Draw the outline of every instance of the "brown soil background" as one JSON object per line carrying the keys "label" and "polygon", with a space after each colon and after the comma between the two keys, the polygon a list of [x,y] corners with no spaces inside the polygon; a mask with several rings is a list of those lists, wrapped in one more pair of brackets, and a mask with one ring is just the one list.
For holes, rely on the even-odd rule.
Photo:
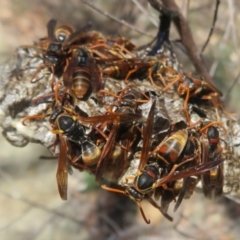
{"label": "brown soil background", "polygon": [[[184,201],[178,212],[173,214],[174,222],[170,223],[162,217],[160,213],[146,204],[143,205],[147,216],[153,222],[149,226],[144,223],[139,213],[135,216],[136,210],[134,204],[126,199],[98,189],[91,176],[75,171],[74,175],[69,177],[69,201],[63,202],[59,197],[55,178],[56,168],[56,161],[38,161],[39,156],[49,154],[42,146],[31,144],[24,148],[14,148],[1,137],[0,166],[0,239],[36,240],[49,239],[57,240],[74,239],[86,240],[95,238],[100,239],[137,239],[141,240],[170,239],[239,239],[240,206],[236,203],[225,198],[212,202],[207,200],[200,194],[194,194],[190,200]],[[57,0],[27,0],[23,1],[9,0],[0,0],[0,62],[4,61],[15,52],[16,46],[29,44],[41,37],[46,36],[46,23],[53,17],[63,24],[69,24],[78,28],[91,21],[94,29],[101,31],[106,35],[120,34],[129,38],[138,46],[149,42],[152,38],[133,31],[118,23],[103,16],[87,6],[76,0],[63,1]],[[222,0],[219,9],[218,18],[212,38],[204,54],[204,60],[212,73],[216,85],[225,93],[239,73],[240,53],[238,45],[239,41],[239,31],[240,15],[236,15],[240,8],[240,2],[232,0]],[[141,3],[145,10],[149,10],[154,19],[158,24],[158,14],[147,5],[146,1],[114,0],[99,0],[94,3],[113,15],[130,23],[138,29],[153,36],[157,34],[157,27],[152,24],[147,14],[142,13],[134,2]],[[215,1],[201,0],[203,1],[190,1],[190,8],[187,17],[193,33],[197,46],[202,47],[210,30],[213,16]],[[236,102],[239,101],[239,86],[237,83],[227,99],[226,105],[229,111],[238,110]],[[193,71],[191,64],[186,56],[178,50],[179,58],[186,71]],[[184,8],[187,1],[177,0],[178,5]],[[173,29],[170,39],[178,39],[177,35]],[[217,66],[215,72],[211,66]]]}

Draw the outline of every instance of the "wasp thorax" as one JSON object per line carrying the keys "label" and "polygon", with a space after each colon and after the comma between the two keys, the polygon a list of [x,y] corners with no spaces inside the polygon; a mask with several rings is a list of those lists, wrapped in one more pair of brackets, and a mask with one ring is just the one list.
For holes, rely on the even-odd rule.
{"label": "wasp thorax", "polygon": [[193,155],[195,151],[195,143],[193,139],[193,141],[189,139],[188,138],[184,151],[184,155],[189,156]]}
{"label": "wasp thorax", "polygon": [[143,172],[137,177],[136,182],[138,189],[142,191],[146,191],[150,190],[152,186],[158,177],[159,176],[159,172],[157,166],[151,165],[147,166],[146,166]]}
{"label": "wasp thorax", "polygon": [[78,49],[77,56],[78,65],[79,64],[85,64],[83,65],[88,64],[88,55],[87,51],[86,51],[83,49]]}
{"label": "wasp thorax", "polygon": [[61,45],[57,43],[51,43],[50,45],[49,43],[48,51],[55,53],[59,51],[60,49],[61,51]]}
{"label": "wasp thorax", "polygon": [[70,130],[74,127],[75,123],[74,119],[70,116],[60,116],[58,120],[59,128],[64,131],[67,132],[72,131]]}

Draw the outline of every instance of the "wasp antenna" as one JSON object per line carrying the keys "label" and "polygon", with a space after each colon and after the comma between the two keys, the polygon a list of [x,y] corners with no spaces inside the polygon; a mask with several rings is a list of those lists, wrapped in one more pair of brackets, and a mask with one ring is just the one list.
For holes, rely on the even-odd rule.
{"label": "wasp antenna", "polygon": [[117,193],[121,193],[126,195],[124,190],[117,189],[109,187],[105,185],[101,185],[101,188],[105,190]]}
{"label": "wasp antenna", "polygon": [[26,121],[36,119],[43,119],[47,116],[41,115],[35,115],[26,117],[22,120],[22,123],[25,127],[26,125]]}
{"label": "wasp antenna", "polygon": [[137,204],[141,213],[143,218],[147,224],[150,224],[150,220],[146,218],[146,216],[142,208],[140,203],[135,201]]}

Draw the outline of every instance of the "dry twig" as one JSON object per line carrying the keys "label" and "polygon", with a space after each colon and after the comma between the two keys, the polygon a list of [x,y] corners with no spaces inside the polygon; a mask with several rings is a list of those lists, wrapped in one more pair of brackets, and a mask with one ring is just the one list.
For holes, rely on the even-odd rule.
{"label": "dry twig", "polygon": [[166,13],[166,9],[167,9],[171,16],[177,30],[181,38],[181,41],[183,45],[186,49],[187,53],[195,68],[198,73],[204,77],[207,82],[212,83],[212,80],[204,65],[201,60],[200,55],[200,53],[195,43],[190,29],[187,21],[182,14],[179,9],[174,0],[161,0],[162,4],[157,0],[148,0],[151,5],[157,10],[161,12],[163,9]]}

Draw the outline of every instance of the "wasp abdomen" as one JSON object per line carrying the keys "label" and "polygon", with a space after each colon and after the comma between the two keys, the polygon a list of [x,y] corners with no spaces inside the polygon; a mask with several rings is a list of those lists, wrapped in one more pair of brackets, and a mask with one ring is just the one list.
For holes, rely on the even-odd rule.
{"label": "wasp abdomen", "polygon": [[100,156],[101,154],[101,150],[93,143],[89,141],[85,140],[82,144],[82,159],[84,163],[88,166],[92,166],[97,164]]}
{"label": "wasp abdomen", "polygon": [[84,98],[86,94],[90,91],[91,91],[91,87],[90,82],[91,77],[89,68],[82,66],[80,67],[76,67],[76,68],[73,75],[73,83],[72,87],[77,98]]}

